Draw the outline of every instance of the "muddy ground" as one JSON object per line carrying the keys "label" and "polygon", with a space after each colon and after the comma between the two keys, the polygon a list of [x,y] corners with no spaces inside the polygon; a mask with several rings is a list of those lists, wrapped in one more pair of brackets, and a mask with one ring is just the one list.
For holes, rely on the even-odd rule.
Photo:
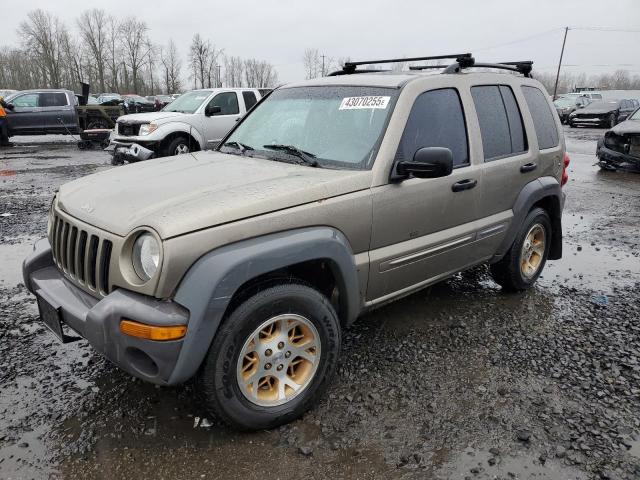
{"label": "muddy ground", "polygon": [[71,179],[110,167],[105,152],[80,152],[70,143],[36,143],[23,138],[15,148],[0,150],[0,478],[192,479],[197,478],[289,479],[306,478],[457,478],[640,479],[640,174],[601,171],[593,165],[595,145],[601,130],[567,130],[568,150],[572,159],[565,216],[565,257],[548,264],[536,288],[521,294],[503,294],[484,268],[475,269],[367,315],[346,332],[338,375],[324,400],[300,420],[274,431],[240,435],[204,417],[190,385],[163,389],[136,380],[111,366],[82,341],[62,346],[39,324],[35,303],[20,281],[20,263],[36,238],[44,235],[48,203],[57,186]]}

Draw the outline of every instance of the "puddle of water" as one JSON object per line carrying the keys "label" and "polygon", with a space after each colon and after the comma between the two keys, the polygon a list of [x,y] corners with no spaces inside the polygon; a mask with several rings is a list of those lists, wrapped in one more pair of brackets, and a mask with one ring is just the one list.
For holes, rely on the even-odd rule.
{"label": "puddle of water", "polygon": [[469,478],[473,473],[473,478],[486,479],[503,478],[526,479],[531,478],[553,480],[587,480],[587,475],[577,470],[559,463],[555,460],[547,459],[543,465],[533,454],[525,453],[518,456],[510,456],[494,457],[490,452],[478,451],[472,448],[467,448],[464,452],[452,461],[446,464],[439,470],[437,478],[448,479],[461,478]]}
{"label": "puddle of water", "polygon": [[541,276],[538,281],[541,285],[554,288],[560,285],[603,292],[611,292],[617,288],[633,286],[640,281],[640,256],[635,255],[630,252],[610,247],[585,245],[581,245],[581,250],[574,244],[565,241],[563,256],[559,261],[548,261]]}
{"label": "puddle of water", "polygon": [[631,447],[628,451],[629,454],[634,457],[640,459],[640,437],[637,438],[639,439],[632,442],[631,443]]}
{"label": "puddle of water", "polygon": [[56,473],[50,466],[44,465],[40,462],[34,462],[33,459],[41,458],[47,450],[43,440],[47,428],[44,425],[31,431],[24,433],[20,439],[14,442],[4,444],[0,441],[0,457],[3,461],[0,464],[0,478],[10,480],[15,479],[15,480],[27,478],[56,478],[50,476]]}
{"label": "puddle of water", "polygon": [[21,243],[12,245],[6,244],[0,244],[0,287],[12,287],[23,281],[22,274],[22,264],[23,260],[33,249],[33,244],[36,238],[30,238]]}

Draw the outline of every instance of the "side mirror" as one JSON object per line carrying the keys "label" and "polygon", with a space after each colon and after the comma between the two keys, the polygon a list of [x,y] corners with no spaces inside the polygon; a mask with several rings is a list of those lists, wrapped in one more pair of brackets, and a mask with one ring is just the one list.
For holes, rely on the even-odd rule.
{"label": "side mirror", "polygon": [[435,178],[447,176],[451,174],[453,167],[453,155],[450,149],[441,147],[427,147],[418,149],[415,153],[412,161],[401,161],[396,164],[396,178],[406,178],[412,175],[418,178]]}
{"label": "side mirror", "polygon": [[222,110],[220,106],[214,106],[208,105],[205,109],[205,116],[212,116],[221,113]]}

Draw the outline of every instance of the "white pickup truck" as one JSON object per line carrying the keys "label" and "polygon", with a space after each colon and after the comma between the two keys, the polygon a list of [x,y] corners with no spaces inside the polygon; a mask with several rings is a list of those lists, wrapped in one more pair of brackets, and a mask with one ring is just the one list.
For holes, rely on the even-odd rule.
{"label": "white pickup truck", "polygon": [[182,95],[158,112],[131,114],[119,117],[108,148],[113,151],[113,164],[143,160],[155,157],[169,156],[213,148],[245,113],[249,110],[270,90],[246,88],[216,88],[191,91]]}

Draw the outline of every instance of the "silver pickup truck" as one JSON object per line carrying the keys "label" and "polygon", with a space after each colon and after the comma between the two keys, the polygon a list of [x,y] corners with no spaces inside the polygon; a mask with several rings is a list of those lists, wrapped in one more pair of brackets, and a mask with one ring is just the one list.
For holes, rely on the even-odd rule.
{"label": "silver pickup truck", "polygon": [[110,146],[114,155],[113,159],[115,164],[127,161],[145,160],[154,157],[171,156],[214,147],[247,111],[251,109],[268,90],[245,88],[219,88],[195,90],[184,94],[157,112],[126,115],[119,118]]}

